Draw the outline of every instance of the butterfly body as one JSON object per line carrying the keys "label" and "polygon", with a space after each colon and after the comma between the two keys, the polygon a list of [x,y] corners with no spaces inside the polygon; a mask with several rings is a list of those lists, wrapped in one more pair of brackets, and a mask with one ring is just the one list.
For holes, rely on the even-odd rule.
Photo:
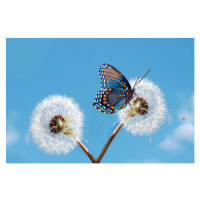
{"label": "butterfly body", "polygon": [[102,112],[109,114],[115,113],[117,111],[123,108],[125,108],[129,101],[132,99],[135,92],[135,88],[131,89],[131,87],[129,83],[122,73],[112,66],[108,64],[101,64],[99,68],[99,73],[101,81],[101,89],[97,95],[93,104],[94,107]]}

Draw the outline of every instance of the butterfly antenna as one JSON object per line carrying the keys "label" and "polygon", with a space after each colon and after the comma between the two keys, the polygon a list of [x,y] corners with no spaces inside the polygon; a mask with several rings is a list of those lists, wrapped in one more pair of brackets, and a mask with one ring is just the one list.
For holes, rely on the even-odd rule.
{"label": "butterfly antenna", "polygon": [[134,83],[133,89],[137,84],[137,80],[138,82],[139,76],[136,80],[135,85]]}
{"label": "butterfly antenna", "polygon": [[139,83],[138,81],[136,85],[138,85],[144,78],[149,72],[151,69],[149,69],[145,75],[139,80]]}

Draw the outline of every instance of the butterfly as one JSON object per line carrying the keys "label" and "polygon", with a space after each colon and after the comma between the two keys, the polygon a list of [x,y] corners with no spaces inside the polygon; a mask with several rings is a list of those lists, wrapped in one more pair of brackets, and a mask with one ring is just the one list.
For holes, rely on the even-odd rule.
{"label": "butterfly", "polygon": [[114,67],[108,64],[101,64],[99,68],[99,73],[101,81],[101,89],[97,95],[96,96],[95,101],[93,104],[94,107],[104,113],[110,114],[114,113],[119,110],[126,107],[130,100],[136,95],[135,91],[135,87],[146,75],[150,70],[146,73],[144,77],[138,81],[139,77],[136,81],[132,89],[130,84],[123,74]]}

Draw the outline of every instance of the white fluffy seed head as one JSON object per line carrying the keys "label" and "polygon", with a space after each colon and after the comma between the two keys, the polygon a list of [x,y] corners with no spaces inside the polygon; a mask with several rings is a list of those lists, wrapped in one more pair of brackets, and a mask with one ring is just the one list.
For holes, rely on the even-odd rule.
{"label": "white fluffy seed head", "polygon": [[30,133],[32,137],[34,142],[39,145],[39,147],[48,153],[55,154],[62,154],[60,153],[66,154],[76,146],[76,141],[72,137],[61,132],[56,134],[51,132],[49,128],[49,124],[52,118],[56,115],[61,115],[66,119],[68,128],[72,129],[72,133],[77,139],[81,139],[82,130],[84,117],[83,113],[80,109],[78,104],[74,102],[74,100],[64,95],[63,96],[59,95],[52,95],[45,98],[42,102],[38,103],[38,104],[32,114],[31,122],[30,127]]}
{"label": "white fluffy seed head", "polygon": [[[141,97],[145,99],[148,105],[148,110],[147,114],[144,115],[138,114],[134,117],[131,117],[124,125],[124,126],[128,132],[130,132],[134,135],[138,134],[142,135],[143,134],[147,134],[145,135],[151,134],[160,127],[160,125],[164,122],[167,110],[165,100],[163,94],[158,86],[151,81],[145,78],[137,85],[135,91],[139,98],[140,97]],[[129,104],[125,108],[117,112],[119,120],[122,122],[127,118],[127,114],[131,111]],[[133,87],[135,83],[136,79],[131,79],[129,84]],[[131,104],[133,103],[132,102],[138,97],[133,97],[135,98],[131,100]]]}

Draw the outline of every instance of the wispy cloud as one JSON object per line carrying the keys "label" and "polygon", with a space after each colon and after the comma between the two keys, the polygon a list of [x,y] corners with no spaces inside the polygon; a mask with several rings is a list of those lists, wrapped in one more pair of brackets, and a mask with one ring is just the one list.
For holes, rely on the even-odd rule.
{"label": "wispy cloud", "polygon": [[194,141],[194,95],[192,95],[188,102],[184,105],[183,106],[179,112],[178,117],[186,117],[186,121],[184,121],[177,127],[173,130],[171,134],[166,135],[166,138],[158,144],[159,147],[164,150],[168,151],[172,151],[176,152],[180,151],[184,149],[183,143],[184,141],[188,142],[193,145]]}
{"label": "wispy cloud", "polygon": [[175,129],[173,133],[174,137],[178,139],[179,140],[183,140],[188,141],[193,144],[194,142],[194,126],[193,124],[189,122],[186,122],[182,124]]}
{"label": "wispy cloud", "polygon": [[14,122],[17,118],[17,113],[18,112],[14,111],[10,113],[9,114],[7,117],[7,122],[6,137],[6,145],[9,146],[10,146],[17,142],[19,138],[19,133],[16,128],[15,128],[13,124],[14,124]]}
{"label": "wispy cloud", "polygon": [[11,127],[10,126],[7,130],[6,135],[6,142],[7,146],[10,146],[18,141],[19,137],[19,133],[18,132],[15,128]]}
{"label": "wispy cloud", "polygon": [[164,163],[160,160],[156,159],[152,158],[154,159],[151,158],[149,159],[144,160],[144,163]]}
{"label": "wispy cloud", "polygon": [[165,139],[158,144],[160,148],[164,150],[175,151],[181,151],[182,149],[182,147],[179,141],[175,138],[173,134],[171,135],[167,135]]}

